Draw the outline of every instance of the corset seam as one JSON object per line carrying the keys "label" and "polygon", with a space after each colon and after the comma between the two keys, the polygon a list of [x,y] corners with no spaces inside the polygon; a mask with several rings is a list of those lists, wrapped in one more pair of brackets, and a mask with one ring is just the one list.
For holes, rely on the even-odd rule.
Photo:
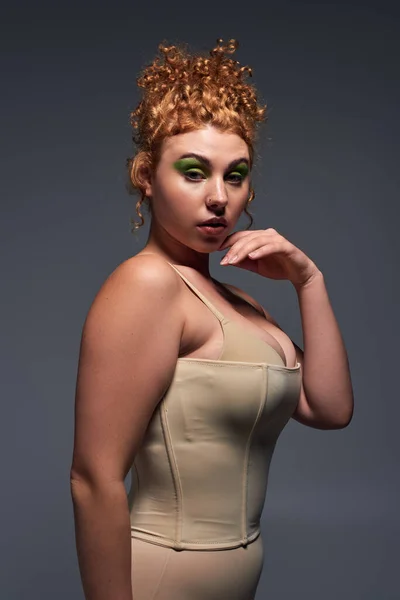
{"label": "corset seam", "polygon": [[267,390],[266,375],[266,370],[262,369],[262,384],[260,385],[261,393],[259,404],[258,412],[250,432],[245,451],[244,469],[243,478],[243,487],[242,510],[242,538],[244,542],[248,542],[248,486],[249,464],[251,449],[251,445],[253,440],[254,432],[263,412],[265,406]]}
{"label": "corset seam", "polygon": [[175,497],[176,501],[175,508],[175,542],[179,545],[181,541],[182,523],[182,489],[177,465],[175,455],[173,449],[167,415],[168,410],[165,406],[165,402],[163,399],[160,406],[160,418],[165,444],[167,456],[175,492]]}

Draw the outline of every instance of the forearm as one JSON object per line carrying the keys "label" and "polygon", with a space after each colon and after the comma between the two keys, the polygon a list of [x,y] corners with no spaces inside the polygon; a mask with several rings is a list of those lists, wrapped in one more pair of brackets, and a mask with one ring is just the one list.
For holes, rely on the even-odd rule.
{"label": "forearm", "polygon": [[74,510],[76,546],[81,577],[86,600],[132,600],[131,567],[131,548],[130,523],[126,492],[123,484],[109,484],[95,490],[88,485],[77,481],[71,481],[71,492]]}
{"label": "forearm", "polygon": [[297,292],[302,324],[304,348],[303,367],[303,385],[308,404],[311,410],[317,418],[328,423],[345,424],[351,420],[354,402],[348,358],[340,330],[331,305],[322,272],[318,272],[317,276],[307,285],[295,288]]}

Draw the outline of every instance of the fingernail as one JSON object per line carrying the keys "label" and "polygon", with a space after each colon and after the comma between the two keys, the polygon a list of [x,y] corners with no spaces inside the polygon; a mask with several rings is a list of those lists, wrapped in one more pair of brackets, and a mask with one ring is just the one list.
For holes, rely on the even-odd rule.
{"label": "fingernail", "polygon": [[221,259],[220,264],[226,264],[228,261],[228,257],[226,256],[224,256],[222,260]]}
{"label": "fingernail", "polygon": [[230,264],[236,261],[238,257],[238,255],[235,255],[231,257],[228,262],[230,263],[228,264]]}

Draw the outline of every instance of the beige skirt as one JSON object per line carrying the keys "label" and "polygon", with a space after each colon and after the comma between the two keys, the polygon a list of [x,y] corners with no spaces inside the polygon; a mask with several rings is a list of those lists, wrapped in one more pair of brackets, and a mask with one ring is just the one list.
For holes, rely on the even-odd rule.
{"label": "beige skirt", "polygon": [[263,547],[261,534],[248,546],[225,550],[183,550],[179,551],[131,537],[132,559],[132,580],[133,600],[254,600],[263,565]]}

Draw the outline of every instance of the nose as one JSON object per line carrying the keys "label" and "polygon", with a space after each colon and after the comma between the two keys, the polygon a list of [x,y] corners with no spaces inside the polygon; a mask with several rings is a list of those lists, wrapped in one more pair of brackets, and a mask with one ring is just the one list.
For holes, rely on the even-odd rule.
{"label": "nose", "polygon": [[219,179],[213,182],[215,183],[207,190],[207,196],[206,198],[207,206],[211,207],[215,209],[221,209],[225,207],[227,203],[228,199],[227,190],[226,192],[225,182]]}

